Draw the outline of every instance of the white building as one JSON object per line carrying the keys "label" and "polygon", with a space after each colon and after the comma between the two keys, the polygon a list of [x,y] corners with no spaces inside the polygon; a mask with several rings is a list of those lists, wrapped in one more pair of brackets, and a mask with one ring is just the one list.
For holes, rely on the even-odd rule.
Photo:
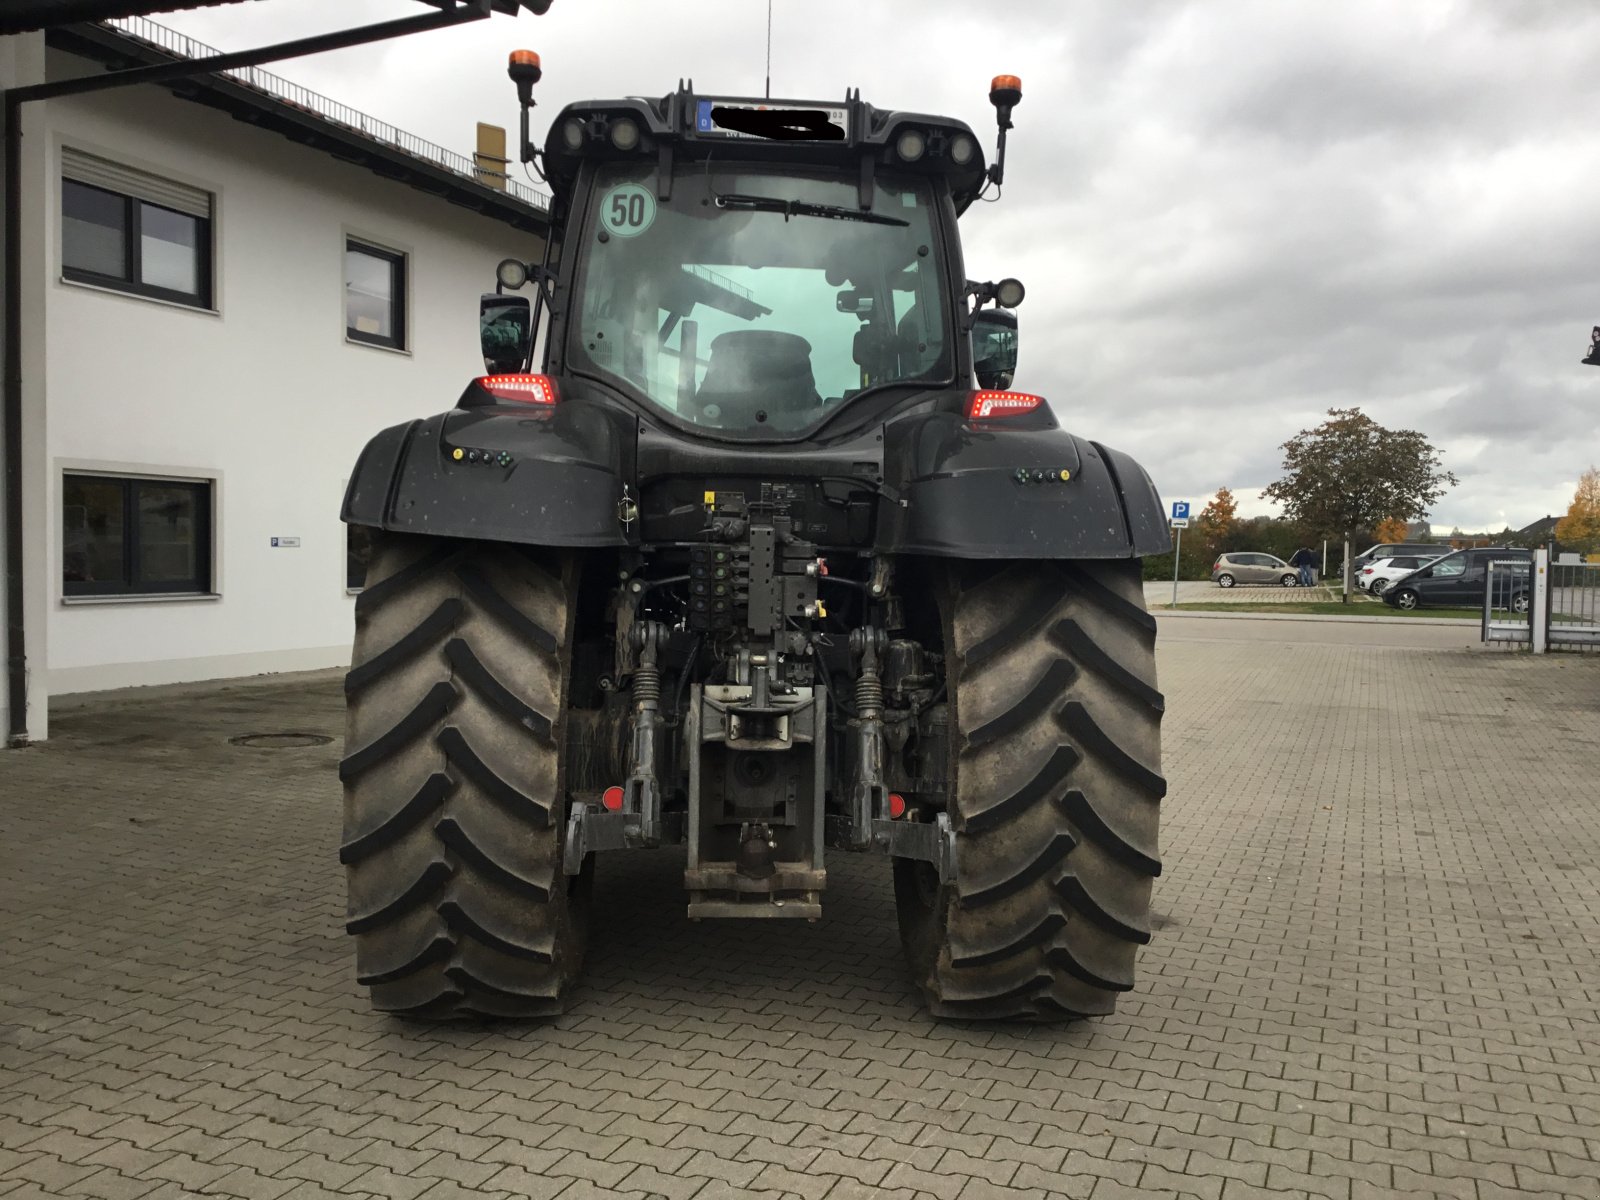
{"label": "white building", "polygon": [[[476,306],[502,257],[539,258],[546,223],[541,198],[525,187],[489,187],[467,159],[449,155],[257,71],[161,86],[144,85],[29,103],[21,108],[22,503],[27,736],[44,738],[51,694],[342,665],[349,660],[354,582],[339,506],[349,471],[366,439],[382,428],[449,407],[470,376],[481,373]],[[137,19],[120,29],[81,25],[0,39],[0,88],[208,51]]]}

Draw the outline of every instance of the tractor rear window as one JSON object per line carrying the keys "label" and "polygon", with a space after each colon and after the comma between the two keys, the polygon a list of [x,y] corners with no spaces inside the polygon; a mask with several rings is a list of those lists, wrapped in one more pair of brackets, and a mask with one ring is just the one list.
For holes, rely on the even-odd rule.
{"label": "tractor rear window", "polygon": [[951,376],[949,316],[930,210],[933,196],[921,181],[879,178],[871,211],[861,212],[856,180],[718,168],[680,170],[668,201],[660,201],[648,168],[629,165],[602,169],[595,188],[580,271],[578,314],[570,355],[575,366],[625,383],[656,405],[699,427],[755,438],[798,434],[870,387],[913,381],[944,382]]}

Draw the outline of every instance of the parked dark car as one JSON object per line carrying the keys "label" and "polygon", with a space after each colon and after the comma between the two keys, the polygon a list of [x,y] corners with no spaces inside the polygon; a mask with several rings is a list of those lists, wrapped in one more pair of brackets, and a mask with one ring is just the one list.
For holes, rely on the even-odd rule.
{"label": "parked dark car", "polygon": [[1358,587],[1377,597],[1382,595],[1393,582],[1431,563],[1435,557],[1412,555],[1396,555],[1389,558],[1376,558],[1355,572],[1355,581]]}
{"label": "parked dark car", "polygon": [[1510,567],[1495,567],[1495,606],[1508,607],[1517,612],[1527,612],[1529,601],[1529,571],[1533,552],[1522,548],[1490,547],[1458,551],[1447,555],[1391,583],[1381,596],[1384,603],[1406,610],[1429,606],[1480,607],[1484,604],[1489,562],[1512,563]]}
{"label": "parked dark car", "polygon": [[1359,574],[1362,568],[1377,560],[1399,556],[1415,556],[1425,559],[1434,559],[1450,554],[1453,548],[1446,544],[1436,544],[1410,541],[1401,543],[1384,543],[1373,546],[1357,555],[1353,561],[1354,571]]}

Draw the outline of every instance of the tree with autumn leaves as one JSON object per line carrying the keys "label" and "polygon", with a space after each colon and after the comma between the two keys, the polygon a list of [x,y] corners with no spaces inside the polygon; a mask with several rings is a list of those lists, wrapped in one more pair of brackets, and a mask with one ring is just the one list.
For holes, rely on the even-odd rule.
{"label": "tree with autumn leaves", "polygon": [[1328,410],[1328,420],[1314,429],[1304,430],[1282,445],[1285,477],[1264,488],[1265,497],[1279,502],[1287,519],[1311,535],[1331,538],[1377,528],[1385,520],[1406,521],[1426,517],[1434,502],[1459,481],[1444,469],[1438,452],[1419,431],[1386,429],[1356,408]]}
{"label": "tree with autumn leaves", "polygon": [[1408,521],[1395,517],[1389,517],[1378,523],[1374,530],[1374,539],[1378,544],[1403,543],[1408,540],[1409,528]]}
{"label": "tree with autumn leaves", "polygon": [[1235,527],[1237,516],[1237,504],[1230,489],[1222,486],[1207,504],[1196,520],[1196,530],[1202,543],[1209,552],[1215,553],[1225,549]]}
{"label": "tree with autumn leaves", "polygon": [[1572,501],[1565,516],[1555,526],[1554,535],[1560,545],[1584,553],[1600,552],[1600,471],[1592,466],[1581,475]]}

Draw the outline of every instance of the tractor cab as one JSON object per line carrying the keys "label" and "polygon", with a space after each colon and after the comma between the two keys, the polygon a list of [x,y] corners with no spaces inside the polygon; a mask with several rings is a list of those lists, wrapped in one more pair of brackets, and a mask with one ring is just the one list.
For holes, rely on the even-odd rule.
{"label": "tractor cab", "polygon": [[[525,326],[534,331],[549,306],[544,373],[630,402],[669,427],[722,440],[784,441],[806,438],[859,398],[877,397],[876,410],[947,388],[958,407],[971,387],[973,314],[1002,289],[1020,299],[1020,283],[972,284],[965,277],[955,219],[1003,176],[1004,131],[1021,89],[1014,77],[998,77],[990,94],[1001,114],[1001,157],[991,168],[969,126],[951,118],[874,108],[853,91],[838,103],[699,96],[691,83],[658,100],[632,98],[571,104],[555,117],[542,150],[527,138],[528,115],[538,67],[530,52],[516,52],[510,71],[523,97],[523,160],[534,165],[553,189],[553,232],[542,264],[502,263],[499,298],[486,299],[485,338]],[[506,315],[504,292],[528,280],[537,284],[530,316],[519,323]],[[491,371],[508,362],[497,340]]]}

